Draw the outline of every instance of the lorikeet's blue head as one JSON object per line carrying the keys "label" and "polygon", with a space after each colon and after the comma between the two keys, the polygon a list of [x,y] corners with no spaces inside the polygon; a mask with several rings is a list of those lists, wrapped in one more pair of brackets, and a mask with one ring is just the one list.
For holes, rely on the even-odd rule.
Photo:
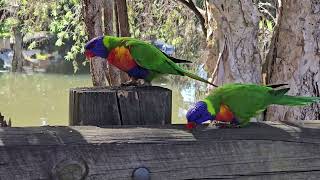
{"label": "lorikeet's blue head", "polygon": [[103,41],[104,36],[99,36],[92,39],[88,42],[86,43],[85,48],[85,56],[89,59],[96,56],[103,58],[107,58],[108,54],[109,53],[107,48],[104,46]]}
{"label": "lorikeet's blue head", "polygon": [[206,121],[210,120],[214,120],[214,116],[212,116],[210,112],[209,113],[207,105],[205,102],[201,101],[198,101],[193,108],[189,109],[189,110],[186,115],[186,117],[188,121],[187,128],[190,129],[194,128],[197,124],[201,124]]}

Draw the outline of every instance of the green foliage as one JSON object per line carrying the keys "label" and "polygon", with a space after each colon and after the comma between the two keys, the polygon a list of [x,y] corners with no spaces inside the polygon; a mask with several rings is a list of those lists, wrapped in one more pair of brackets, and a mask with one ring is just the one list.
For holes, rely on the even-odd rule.
{"label": "green foliage", "polygon": [[36,56],[36,59],[41,60],[45,60],[49,57],[47,56],[49,55],[45,54],[38,53],[34,56]]}
{"label": "green foliage", "polygon": [[[66,60],[75,60],[77,54],[82,53],[84,44],[87,39],[83,20],[81,12],[82,8],[81,0],[61,0],[57,1],[39,0],[20,0],[17,8],[15,12],[11,17],[6,19],[0,23],[0,36],[6,36],[10,35],[13,27],[20,26],[21,31],[24,35],[31,34],[42,31],[48,31],[55,35],[56,35],[57,39],[55,43],[56,46],[63,46],[67,40],[68,41],[74,43],[65,57]],[[37,47],[37,42],[30,43],[28,48],[32,49]],[[6,1],[1,0],[0,4]],[[75,70],[77,70],[78,66],[75,66]],[[78,65],[75,62],[74,65]]]}
{"label": "green foliage", "polygon": [[[176,47],[176,52],[175,56],[182,58],[193,60],[200,56],[199,51],[201,47],[201,42],[206,42],[199,27],[199,23],[197,19],[190,11],[190,10],[180,3],[174,1],[166,0],[149,1],[147,0],[128,0],[128,13],[131,33],[134,37],[147,40],[156,39],[160,39]],[[12,17],[0,23],[0,34],[11,33],[12,27],[19,26],[24,35],[42,31],[48,31],[57,36],[56,42],[52,42],[57,46],[65,46],[67,41],[73,44],[66,54],[65,60],[75,60],[78,54],[83,53],[83,47],[88,38],[85,29],[82,13],[82,0],[61,0],[57,1],[47,0],[19,0],[18,9]],[[28,49],[36,48],[38,44],[37,42],[30,42]],[[76,71],[78,67],[77,61],[73,61]],[[197,5],[203,4],[202,0],[198,0]],[[0,0],[1,3],[5,0]]]}
{"label": "green foliage", "polygon": [[[81,13],[82,9],[81,0],[73,0],[69,1],[65,0],[61,0],[56,2],[51,11],[52,20],[49,26],[51,32],[55,33],[58,38],[54,45],[58,46],[62,46],[65,41],[72,41],[73,45],[65,57],[66,60],[75,60],[77,54],[85,52],[84,51],[83,47],[88,38],[85,31],[85,25]],[[76,72],[78,69],[78,65],[76,61],[72,61]]]}
{"label": "green foliage", "polygon": [[131,35],[134,37],[147,40],[151,40],[160,39],[166,42],[166,43],[174,45],[176,47],[176,51],[175,56],[182,58],[193,60],[200,57],[201,42],[205,42],[205,38],[202,32],[198,21],[194,14],[186,7],[180,3],[174,1],[164,0],[151,1],[147,0],[128,0],[128,12]]}
{"label": "green foliage", "polygon": [[0,35],[1,39],[3,37],[10,37],[11,35],[11,27],[13,27],[16,23],[15,19],[11,18],[7,18],[9,19],[4,19],[4,20],[0,22]]}
{"label": "green foliage", "polygon": [[259,21],[259,29],[266,30],[270,32],[272,32],[274,27],[274,22],[263,17],[262,16],[262,20]]}

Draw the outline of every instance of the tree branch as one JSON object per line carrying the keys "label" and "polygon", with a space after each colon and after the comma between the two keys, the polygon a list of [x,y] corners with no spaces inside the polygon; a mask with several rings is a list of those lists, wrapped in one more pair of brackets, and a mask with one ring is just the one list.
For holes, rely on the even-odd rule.
{"label": "tree branch", "polygon": [[200,8],[197,8],[193,2],[192,0],[177,0],[186,6],[191,10],[193,11],[193,12],[197,17],[199,19],[202,30],[206,38],[207,34],[207,29],[205,25],[205,19],[201,12],[200,13]]}

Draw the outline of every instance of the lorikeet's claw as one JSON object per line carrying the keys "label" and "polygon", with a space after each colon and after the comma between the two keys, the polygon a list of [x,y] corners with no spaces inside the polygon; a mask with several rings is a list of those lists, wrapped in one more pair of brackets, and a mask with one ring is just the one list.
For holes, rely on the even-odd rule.
{"label": "lorikeet's claw", "polygon": [[240,124],[239,120],[235,117],[234,116],[233,121],[232,119],[230,126],[231,124],[231,128],[240,128],[241,127]]}
{"label": "lorikeet's claw", "polygon": [[216,129],[217,127],[217,121],[213,120],[211,120],[208,126],[208,128],[212,129]]}
{"label": "lorikeet's claw", "polygon": [[137,80],[140,81],[140,85],[143,86],[152,86],[151,82],[144,80]]}
{"label": "lorikeet's claw", "polygon": [[231,122],[224,122],[219,124],[219,128],[240,128],[241,127],[239,121],[235,118],[233,118]]}
{"label": "lorikeet's claw", "polygon": [[138,85],[138,81],[135,79],[131,78],[129,81],[122,83],[121,82],[121,86],[137,86]]}
{"label": "lorikeet's claw", "polygon": [[138,83],[129,81],[127,82],[121,83],[121,86],[138,86]]}

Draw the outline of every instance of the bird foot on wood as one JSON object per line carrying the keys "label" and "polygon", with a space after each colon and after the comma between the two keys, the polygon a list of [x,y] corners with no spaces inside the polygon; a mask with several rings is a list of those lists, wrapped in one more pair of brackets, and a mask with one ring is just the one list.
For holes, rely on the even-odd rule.
{"label": "bird foot on wood", "polygon": [[134,80],[129,80],[129,81],[122,83],[121,82],[121,86],[138,86],[139,85],[138,81]]}
{"label": "bird foot on wood", "polygon": [[121,83],[121,86],[150,86],[152,85],[151,82],[146,81],[142,79],[134,80],[130,79],[132,80],[126,81],[128,82]]}
{"label": "bird foot on wood", "polygon": [[220,128],[218,129],[233,128],[239,128],[241,127],[239,123],[237,122],[230,122],[216,121],[212,121],[209,125],[208,127],[211,128],[216,128],[214,129]]}
{"label": "bird foot on wood", "polygon": [[152,86],[151,82],[145,80],[141,80],[140,83],[141,86]]}

